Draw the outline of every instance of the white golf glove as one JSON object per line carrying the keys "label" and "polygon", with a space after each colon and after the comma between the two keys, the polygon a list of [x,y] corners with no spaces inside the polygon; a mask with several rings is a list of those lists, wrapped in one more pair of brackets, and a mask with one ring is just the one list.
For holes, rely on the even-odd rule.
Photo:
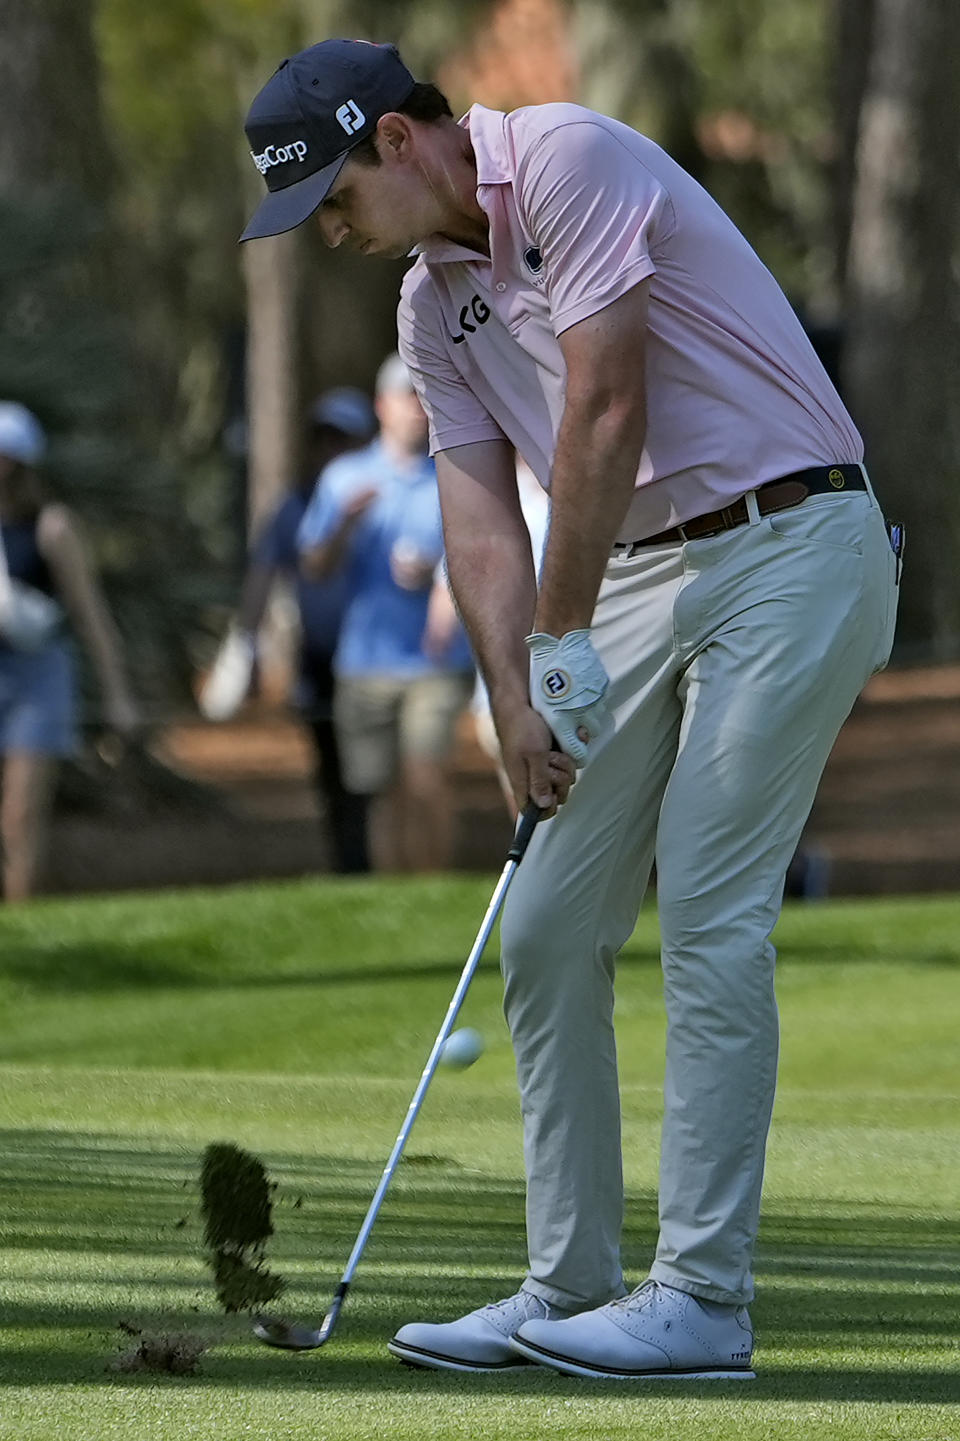
{"label": "white golf glove", "polygon": [[578,768],[585,766],[590,747],[577,736],[578,729],[585,728],[592,744],[613,731],[614,721],[604,699],[609,683],[607,673],[593,646],[590,631],[585,629],[568,632],[560,639],[545,633],[533,633],[525,638],[531,656],[530,669],[531,705],[548,724],[561,750],[570,757]]}

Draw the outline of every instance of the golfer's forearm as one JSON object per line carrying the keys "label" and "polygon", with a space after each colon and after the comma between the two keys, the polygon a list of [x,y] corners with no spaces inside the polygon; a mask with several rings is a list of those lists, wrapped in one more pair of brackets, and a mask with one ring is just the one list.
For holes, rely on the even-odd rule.
{"label": "golfer's forearm", "polygon": [[534,628],[557,636],[590,626],[599,589],[614,540],[633,495],[646,429],[644,409],[635,396],[606,403],[601,395],[568,399],[560,429],[551,482],[551,517]]}
{"label": "golfer's forearm", "polygon": [[529,687],[529,657],[523,640],[532,628],[537,592],[529,540],[525,532],[512,539],[502,535],[454,540],[451,545],[448,533],[447,565],[451,588],[488,690],[494,715],[500,710],[528,704]]}

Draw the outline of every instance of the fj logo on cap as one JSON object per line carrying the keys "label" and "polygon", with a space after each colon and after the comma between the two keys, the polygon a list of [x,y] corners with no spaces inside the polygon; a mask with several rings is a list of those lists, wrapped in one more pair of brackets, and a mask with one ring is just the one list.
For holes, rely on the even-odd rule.
{"label": "fj logo on cap", "polygon": [[564,669],[556,668],[546,673],[542,680],[542,687],[547,700],[556,701],[564,698],[571,689],[572,683],[570,675]]}
{"label": "fj logo on cap", "polygon": [[347,134],[352,135],[359,131],[365,123],[366,117],[357,105],[355,101],[351,99],[339,107],[336,112],[336,119]]}
{"label": "fj logo on cap", "polygon": [[293,161],[302,162],[308,153],[308,147],[306,142],[302,140],[296,140],[285,146],[279,146],[269,145],[261,154],[250,153],[257,168],[262,175],[272,167]]}

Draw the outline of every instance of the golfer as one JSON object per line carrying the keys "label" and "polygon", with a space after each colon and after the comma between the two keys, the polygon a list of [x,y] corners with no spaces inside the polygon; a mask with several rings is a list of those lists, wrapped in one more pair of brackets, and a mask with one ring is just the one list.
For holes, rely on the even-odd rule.
{"label": "golfer", "polygon": [[[400,346],[427,412],[440,489],[451,583],[481,663],[507,770],[519,805],[531,797],[546,810],[506,903],[501,937],[507,1014],[516,1054],[525,1136],[529,1270],[516,1295],[446,1324],[404,1324],[389,1348],[408,1363],[478,1372],[534,1362],[582,1376],[752,1377],[752,1264],[779,1046],[772,944],[785,873],[837,732],[867,678],[886,663],[892,642],[899,561],[863,468],[861,439],[775,281],[719,206],[655,144],[621,123],[572,104],[539,105],[504,114],[476,106],[458,123],[435,87],[415,83],[393,47],[332,39],[285,61],[252,103],[246,134],[269,191],[244,238],[280,233],[312,217],[328,244],[395,258],[416,250],[399,302]],[[660,1237],[648,1278],[629,1293],[621,1270],[622,1166],[613,995],[615,957],[633,929],[655,856],[668,1028],[660,1180]],[[551,519],[539,590],[517,496],[513,446],[550,493]]]}

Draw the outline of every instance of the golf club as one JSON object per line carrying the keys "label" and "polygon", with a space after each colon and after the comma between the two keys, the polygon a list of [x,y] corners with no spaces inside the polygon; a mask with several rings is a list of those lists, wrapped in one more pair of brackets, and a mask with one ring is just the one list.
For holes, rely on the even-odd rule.
{"label": "golf club", "polygon": [[384,1169],[331,1304],[318,1329],[263,1317],[258,1318],[253,1329],[257,1338],[267,1345],[291,1351],[305,1351],[319,1348],[330,1339],[357,1266],[431,1080],[437,1068],[443,1047],[451,1032],[487,942],[501,910],[510,884],[543,812],[531,801],[523,811],[504,867],[447,1011],[444,1021],[434,1043],[409,1106],[406,1116]]}

